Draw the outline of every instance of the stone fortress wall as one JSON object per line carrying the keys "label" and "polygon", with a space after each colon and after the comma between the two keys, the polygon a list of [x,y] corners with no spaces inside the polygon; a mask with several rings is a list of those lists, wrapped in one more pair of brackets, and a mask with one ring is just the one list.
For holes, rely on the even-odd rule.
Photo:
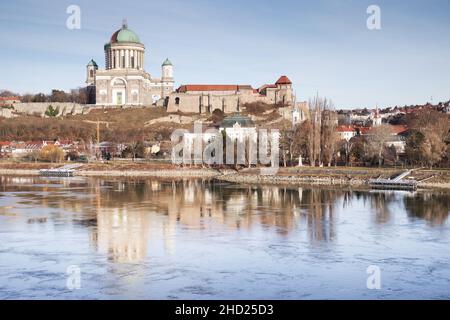
{"label": "stone fortress wall", "polygon": [[71,103],[46,102],[42,103],[13,103],[13,109],[0,109],[0,116],[7,118],[11,118],[17,116],[17,114],[32,115],[44,117],[45,113],[48,109],[50,105],[55,109],[58,108],[59,112],[59,116],[86,114],[91,110],[91,106]]}

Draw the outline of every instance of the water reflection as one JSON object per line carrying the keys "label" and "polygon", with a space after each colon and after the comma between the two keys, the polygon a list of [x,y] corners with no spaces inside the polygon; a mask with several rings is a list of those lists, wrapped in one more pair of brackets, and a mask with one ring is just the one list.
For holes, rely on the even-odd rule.
{"label": "water reflection", "polygon": [[0,215],[9,215],[20,211],[20,206],[42,207],[47,209],[26,217],[27,221],[41,221],[59,226],[69,223],[88,229],[90,244],[97,250],[106,254],[111,261],[121,263],[136,263],[145,260],[152,234],[158,234],[162,240],[165,252],[173,255],[176,251],[176,238],[179,230],[221,234],[241,231],[264,230],[285,238],[296,232],[305,232],[310,244],[333,243],[339,236],[337,211],[355,210],[360,208],[372,215],[375,225],[388,224],[398,212],[405,211],[409,218],[423,220],[431,226],[438,226],[446,223],[450,210],[450,197],[447,193],[425,192],[410,193],[354,191],[339,189],[318,189],[268,186],[254,187],[239,186],[205,180],[166,181],[150,180],[75,179],[52,179],[0,177],[0,200],[12,194],[17,202],[1,202]]}
{"label": "water reflection", "polygon": [[447,220],[450,210],[450,195],[443,193],[434,192],[432,193],[420,193],[413,197],[405,197],[404,200],[405,208],[409,217],[413,219],[423,219],[427,221],[430,225],[437,226],[444,224]]}

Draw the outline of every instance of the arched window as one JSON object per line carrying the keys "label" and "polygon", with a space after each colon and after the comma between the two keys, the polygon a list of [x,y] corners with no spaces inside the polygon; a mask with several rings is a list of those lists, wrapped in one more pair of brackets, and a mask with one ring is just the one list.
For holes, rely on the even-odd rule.
{"label": "arched window", "polygon": [[121,79],[117,78],[119,79],[115,79],[113,83],[113,86],[125,87],[126,85],[125,81]]}
{"label": "arched window", "polygon": [[180,98],[178,97],[176,98],[175,99],[175,104],[178,105],[180,104]]}
{"label": "arched window", "polygon": [[94,72],[91,68],[90,73],[90,77],[93,78],[94,76]]}

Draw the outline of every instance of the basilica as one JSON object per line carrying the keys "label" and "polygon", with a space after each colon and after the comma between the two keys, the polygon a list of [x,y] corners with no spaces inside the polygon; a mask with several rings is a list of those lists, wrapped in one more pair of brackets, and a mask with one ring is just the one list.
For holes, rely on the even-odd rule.
{"label": "basilica", "polygon": [[161,78],[155,78],[144,70],[145,52],[145,46],[141,43],[139,38],[136,33],[129,29],[126,22],[123,22],[122,28],[113,33],[109,42],[104,46],[105,58],[105,69],[99,69],[97,63],[91,60],[87,66],[87,80],[88,88],[96,88],[90,92],[95,92],[95,104],[106,106],[135,106],[152,105],[162,98],[167,96],[174,90],[173,67],[169,59],[166,59],[162,65],[162,74]]}
{"label": "basilica", "polygon": [[239,112],[242,105],[247,103],[260,102],[271,104],[282,104],[286,106],[293,106],[295,98],[293,92],[292,83],[287,76],[281,76],[275,83],[265,84],[255,90],[251,85],[241,84],[215,85],[211,84],[184,84],[175,90],[174,83],[173,66],[170,60],[166,58],[161,67],[161,78],[156,78],[144,70],[145,54],[145,46],[140,41],[138,35],[129,28],[125,21],[121,28],[112,34],[109,42],[104,46],[105,60],[105,69],[99,69],[98,64],[92,59],[87,66],[87,82],[90,103],[99,106],[149,106],[153,105],[165,107],[168,112],[205,113],[219,109],[226,113]]}

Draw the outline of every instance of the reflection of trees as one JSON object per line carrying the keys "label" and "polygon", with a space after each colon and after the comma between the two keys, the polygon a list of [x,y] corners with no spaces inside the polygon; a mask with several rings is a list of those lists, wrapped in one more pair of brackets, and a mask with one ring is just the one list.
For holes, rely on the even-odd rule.
{"label": "reflection of trees", "polygon": [[334,217],[333,215],[335,203],[337,198],[342,195],[342,192],[337,190],[311,189],[303,190],[301,205],[306,205],[308,209],[305,214],[305,217],[307,222],[309,234],[311,240],[327,241],[331,241],[335,238]]}
{"label": "reflection of trees", "polygon": [[389,222],[391,218],[392,214],[390,207],[394,202],[398,201],[396,191],[377,191],[379,190],[370,192],[366,191],[353,191],[348,197],[348,202],[351,203],[354,199],[362,201],[366,205],[370,208],[375,210],[375,223],[381,224]]}
{"label": "reflection of trees", "polygon": [[371,194],[370,198],[371,208],[375,209],[376,217],[376,222],[381,224],[389,222],[391,218],[392,214],[390,208],[390,204],[396,201],[395,196],[395,192],[375,192]]}
{"label": "reflection of trees", "polygon": [[[390,207],[393,202],[398,201],[402,194],[394,192],[375,192],[328,189],[269,186],[242,186],[205,180],[183,180],[179,181],[104,179],[91,179],[45,180],[38,178],[0,178],[0,190],[9,191],[22,191],[18,196],[37,207],[65,209],[51,211],[49,221],[68,220],[79,227],[91,229],[91,243],[99,250],[109,253],[109,258],[116,262],[138,262],[145,258],[148,243],[150,239],[150,230],[163,240],[166,252],[174,253],[177,234],[181,228],[200,230],[237,229],[248,230],[260,228],[272,230],[283,236],[297,229],[299,223],[305,222],[309,239],[313,241],[333,241],[337,233],[335,221],[335,207],[342,199],[342,207],[351,210],[354,202],[362,202],[376,211],[376,223],[386,223],[392,215]],[[424,219],[433,224],[441,224],[445,222],[450,210],[450,195],[440,194],[418,193],[413,197],[404,196],[403,200],[408,216]],[[78,214],[67,215],[67,211]]]}
{"label": "reflection of trees", "polygon": [[450,212],[450,195],[443,193],[418,193],[413,197],[405,197],[404,202],[405,208],[407,213],[410,218],[417,218],[426,220],[430,225],[441,225],[445,223],[447,219]]}

